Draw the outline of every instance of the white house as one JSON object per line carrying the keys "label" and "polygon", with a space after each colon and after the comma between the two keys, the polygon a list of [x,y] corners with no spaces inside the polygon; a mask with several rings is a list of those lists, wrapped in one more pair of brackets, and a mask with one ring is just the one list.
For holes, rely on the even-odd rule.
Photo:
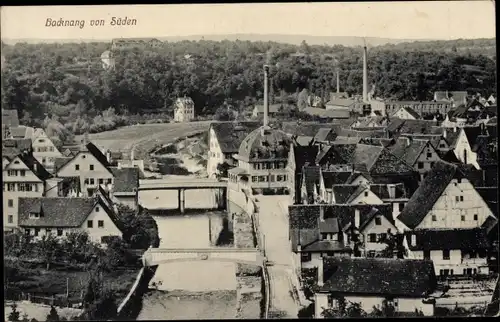
{"label": "white house", "polygon": [[486,229],[482,228],[474,228],[470,229],[445,229],[441,230],[427,229],[421,229],[405,232],[404,244],[408,254],[408,258],[432,260],[434,264],[435,274],[442,277],[460,275],[469,276],[478,274],[485,275],[489,274],[488,257],[489,244]]}
{"label": "white house", "polygon": [[49,171],[53,170],[56,158],[64,157],[62,154],[47,135],[43,129],[37,128],[34,132],[33,139],[32,137],[33,154],[38,161]]}
{"label": "white house", "polygon": [[468,229],[480,227],[490,217],[496,220],[494,215],[488,205],[477,191],[458,166],[445,162],[441,161],[436,163],[432,170],[427,175],[410,199],[397,219],[400,230],[431,229]]}
{"label": "white house", "polygon": [[177,98],[174,105],[174,121],[177,122],[188,122],[192,121],[195,117],[195,109],[194,102],[191,98],[187,97],[182,97],[184,98]]}
{"label": "white house", "polygon": [[342,297],[347,303],[359,303],[362,309],[368,313],[372,312],[374,307],[381,309],[384,304],[391,304],[394,308],[396,313],[413,313],[417,310],[422,312],[424,316],[434,316],[435,301],[430,297],[435,292],[437,284],[432,262],[424,260],[413,260],[366,258],[355,258],[335,257],[333,258],[324,258],[317,270],[318,274],[318,284],[319,290],[314,294],[315,318],[323,318],[322,313],[326,308],[338,308],[339,301]]}
{"label": "white house", "polygon": [[19,226],[27,234],[34,236],[34,238],[40,238],[44,235],[51,234],[57,237],[63,237],[72,232],[87,232],[92,242],[103,243],[104,241],[103,237],[114,236],[122,237],[121,225],[114,211],[103,201],[101,197],[96,195],[95,197],[75,198],[20,198],[19,205]]}
{"label": "white house", "polygon": [[10,162],[5,162],[5,166],[2,173],[3,189],[3,205],[4,229],[11,230],[18,227],[18,199],[21,197],[42,197],[46,191],[47,181],[51,176],[49,172],[36,160],[32,154],[28,153],[22,153],[13,158]]}

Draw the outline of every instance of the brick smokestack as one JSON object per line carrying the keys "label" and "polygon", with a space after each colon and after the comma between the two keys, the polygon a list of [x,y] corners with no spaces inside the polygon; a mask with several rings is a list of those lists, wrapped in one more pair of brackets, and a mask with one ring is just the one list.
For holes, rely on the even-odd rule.
{"label": "brick smokestack", "polygon": [[367,102],[368,98],[368,84],[367,65],[367,49],[366,44],[363,49],[363,102]]}
{"label": "brick smokestack", "polygon": [[268,65],[264,65],[264,123],[264,127],[267,127],[269,122],[268,118],[269,116],[269,92],[268,94],[269,88],[268,80],[269,76],[269,67]]}
{"label": "brick smokestack", "polygon": [[336,73],[336,91],[338,95],[340,92],[339,74],[339,70],[337,70]]}

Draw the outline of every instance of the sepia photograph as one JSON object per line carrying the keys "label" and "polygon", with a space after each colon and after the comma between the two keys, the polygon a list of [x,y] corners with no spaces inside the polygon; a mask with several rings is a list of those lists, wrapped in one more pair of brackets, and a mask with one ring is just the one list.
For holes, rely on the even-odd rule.
{"label": "sepia photograph", "polygon": [[4,289],[4,322],[62,321],[382,318],[499,317],[499,274],[497,76],[495,1],[455,1],[327,2],[135,5],[6,6],[0,7]]}

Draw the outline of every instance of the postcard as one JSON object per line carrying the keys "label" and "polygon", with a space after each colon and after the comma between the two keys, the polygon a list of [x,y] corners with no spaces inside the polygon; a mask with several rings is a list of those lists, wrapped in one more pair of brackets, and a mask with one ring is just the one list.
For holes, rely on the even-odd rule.
{"label": "postcard", "polygon": [[1,74],[5,321],[255,319],[492,316],[499,315],[497,69],[494,1],[405,1],[395,2],[275,3],[60,6],[5,6],[1,8]]}

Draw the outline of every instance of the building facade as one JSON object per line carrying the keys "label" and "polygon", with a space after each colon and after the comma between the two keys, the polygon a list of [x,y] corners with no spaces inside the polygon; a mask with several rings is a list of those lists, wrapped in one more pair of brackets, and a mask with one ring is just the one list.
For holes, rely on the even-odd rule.
{"label": "building facade", "polygon": [[38,161],[49,171],[51,171],[54,169],[55,159],[58,158],[63,157],[62,153],[58,149],[46,134],[43,129],[35,129],[35,133],[32,142],[33,150],[33,154]]}
{"label": "building facade", "polygon": [[195,117],[195,109],[194,102],[191,98],[185,97],[183,98],[179,98],[175,101],[174,106],[174,121],[177,122],[191,122]]}

